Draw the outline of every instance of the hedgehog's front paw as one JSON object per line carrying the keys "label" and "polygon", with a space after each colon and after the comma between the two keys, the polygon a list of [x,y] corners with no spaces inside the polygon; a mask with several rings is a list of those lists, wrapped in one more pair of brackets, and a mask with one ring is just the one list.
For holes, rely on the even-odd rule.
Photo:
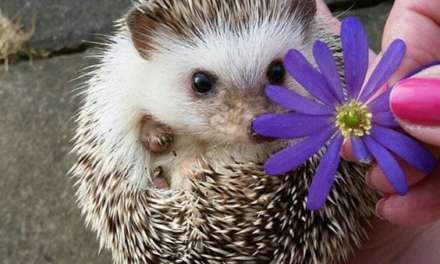
{"label": "hedgehog's front paw", "polygon": [[160,132],[156,135],[152,135],[154,136],[149,137],[148,144],[148,146],[151,152],[156,153],[161,153],[166,151],[169,150],[169,149],[173,142],[174,138],[173,134],[169,133],[160,133]]}
{"label": "hedgehog's front paw", "polygon": [[161,190],[164,190],[169,189],[170,185],[168,180],[165,176],[164,171],[162,167],[157,167],[153,172],[153,186]]}
{"label": "hedgehog's front paw", "polygon": [[141,141],[147,149],[154,153],[160,153],[168,151],[174,140],[174,134],[171,128],[155,120],[149,116],[145,116],[142,120],[141,125],[141,133],[140,137]]}

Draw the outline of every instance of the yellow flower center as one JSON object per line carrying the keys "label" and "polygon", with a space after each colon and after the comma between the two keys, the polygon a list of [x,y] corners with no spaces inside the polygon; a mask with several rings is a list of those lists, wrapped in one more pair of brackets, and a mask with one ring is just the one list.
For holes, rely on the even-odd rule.
{"label": "yellow flower center", "polygon": [[372,127],[372,119],[373,115],[369,112],[368,107],[364,104],[354,100],[350,102],[340,106],[336,110],[336,125],[340,130],[343,136],[347,138],[353,135],[360,137],[370,134]]}

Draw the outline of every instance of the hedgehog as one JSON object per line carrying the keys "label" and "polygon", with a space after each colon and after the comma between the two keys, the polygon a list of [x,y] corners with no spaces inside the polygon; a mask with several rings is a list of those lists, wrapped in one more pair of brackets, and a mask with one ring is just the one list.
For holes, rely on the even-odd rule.
{"label": "hedgehog", "polygon": [[331,45],[336,59],[342,57],[337,37],[327,31],[325,23],[316,17],[315,0],[139,0],[118,23],[116,32],[99,56],[99,63],[90,73],[81,93],[84,99],[76,120],[77,127],[73,150],[78,159],[71,171],[76,183],[76,196],[86,223],[97,234],[101,247],[111,251],[114,263],[232,263],[279,263],[302,264],[344,262],[366,241],[376,195],[363,181],[367,167],[344,161],[340,164],[334,186],[323,209],[315,212],[306,210],[307,190],[321,156],[317,154],[297,170],[280,177],[266,176],[262,163],[270,155],[290,142],[277,142],[257,136],[251,131],[252,120],[261,113],[281,111],[264,96],[264,87],[268,84],[281,84],[306,96],[305,90],[285,73],[281,57],[291,48],[299,49],[311,59],[313,40],[320,39]]}

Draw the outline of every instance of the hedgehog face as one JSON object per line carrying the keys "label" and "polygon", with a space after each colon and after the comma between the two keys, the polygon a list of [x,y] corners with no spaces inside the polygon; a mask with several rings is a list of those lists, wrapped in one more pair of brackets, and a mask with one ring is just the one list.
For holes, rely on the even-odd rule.
{"label": "hedgehog face", "polygon": [[146,79],[149,84],[142,84],[145,96],[142,103],[146,111],[162,122],[185,134],[191,134],[210,141],[247,144],[257,142],[250,132],[251,121],[259,114],[276,111],[275,107],[266,99],[264,90],[267,84],[281,84],[300,90],[293,81],[285,76],[281,60],[288,49],[293,47],[309,53],[310,48],[309,41],[313,33],[314,1],[287,1],[283,0],[267,1],[221,1],[213,0],[179,1],[173,2],[157,0],[142,4],[128,16],[128,23],[133,43],[144,62]]}

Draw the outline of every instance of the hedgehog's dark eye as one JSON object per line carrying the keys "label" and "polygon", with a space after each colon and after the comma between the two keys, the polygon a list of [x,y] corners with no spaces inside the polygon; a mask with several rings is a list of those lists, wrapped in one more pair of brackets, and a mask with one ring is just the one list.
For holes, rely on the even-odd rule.
{"label": "hedgehog's dark eye", "polygon": [[267,77],[270,83],[273,84],[281,84],[284,80],[284,79],[286,72],[284,67],[282,61],[273,61],[269,66],[267,73]]}
{"label": "hedgehog's dark eye", "polygon": [[210,74],[205,72],[197,72],[193,74],[192,83],[192,87],[195,92],[200,95],[204,95],[209,93],[213,91],[216,80],[216,78]]}

